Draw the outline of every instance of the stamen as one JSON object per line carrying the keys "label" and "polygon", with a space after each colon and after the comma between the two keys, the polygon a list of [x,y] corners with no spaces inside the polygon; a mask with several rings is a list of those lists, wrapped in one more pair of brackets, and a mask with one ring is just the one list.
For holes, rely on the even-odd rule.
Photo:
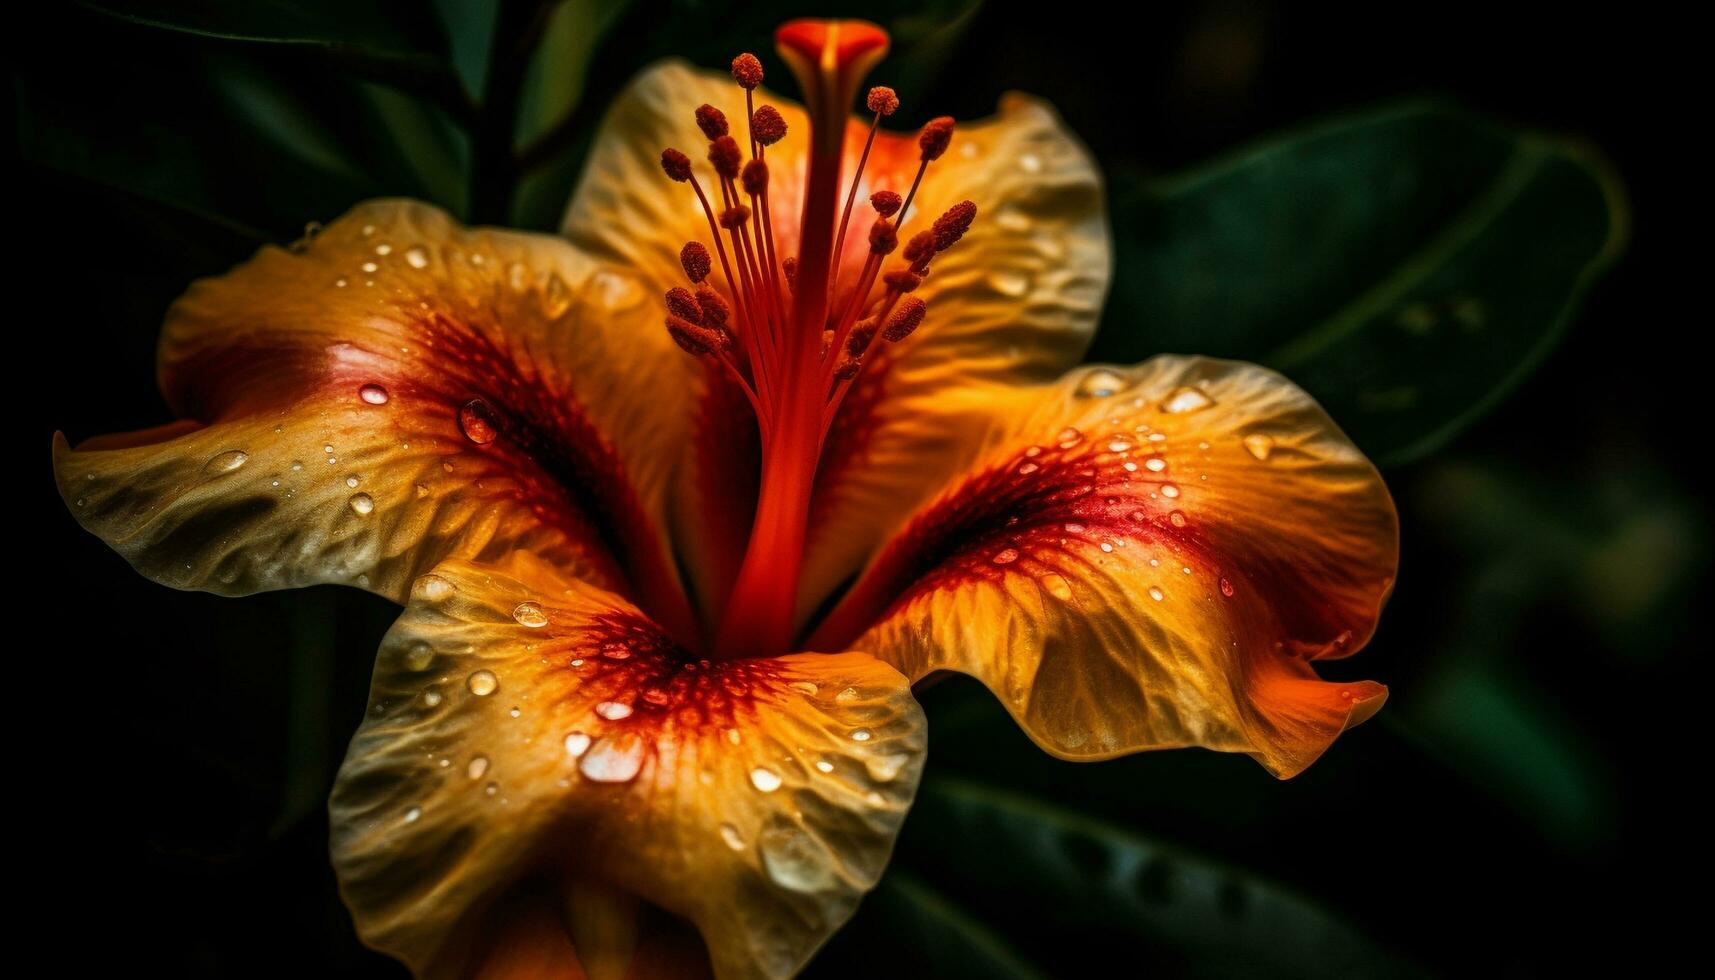
{"label": "stamen", "polygon": [[908,269],[891,271],[883,275],[883,280],[890,288],[902,293],[911,293],[922,283],[922,277]]}
{"label": "stamen", "polygon": [[918,141],[923,161],[932,161],[940,158],[946,151],[950,145],[955,126],[955,120],[949,116],[942,116],[933,119],[926,123],[919,135]]}
{"label": "stamen", "polygon": [[695,116],[697,124],[707,139],[712,140],[728,135],[729,127],[725,115],[718,109],[705,103],[696,109]]}
{"label": "stamen", "polygon": [[882,333],[885,340],[891,343],[896,343],[906,338],[922,323],[927,311],[926,303],[915,296],[907,296],[902,300],[888,319]]}
{"label": "stamen", "polygon": [[770,105],[765,104],[756,108],[752,116],[751,130],[753,138],[764,147],[773,145],[786,136],[787,128],[785,121],[777,109]]}
{"label": "stamen", "polygon": [[974,220],[977,210],[973,202],[967,200],[955,205],[936,220],[931,230],[934,237],[934,248],[936,252],[944,251],[960,240],[969,229]]}
{"label": "stamen", "polygon": [[902,197],[897,193],[890,190],[882,190],[870,195],[870,204],[882,218],[889,218],[898,212],[902,204]]}
{"label": "stamen", "polygon": [[760,85],[764,77],[763,67],[757,56],[747,52],[741,54],[734,58],[731,64],[732,75],[741,87],[747,90],[752,90]]}
{"label": "stamen", "polygon": [[691,178],[691,161],[685,154],[675,149],[669,148],[664,150],[661,155],[661,165],[667,176],[676,182],[685,182]]}
{"label": "stamen", "polygon": [[741,179],[741,185],[747,194],[758,197],[766,191],[768,183],[768,170],[766,164],[760,160],[752,160],[743,167]]}
{"label": "stamen", "polygon": [[665,294],[666,305],[670,313],[693,324],[700,325],[704,322],[704,314],[697,300],[690,291],[682,287],[674,287]]}
{"label": "stamen", "polygon": [[685,273],[692,283],[697,284],[704,282],[712,269],[711,258],[706,248],[699,242],[693,241],[687,243],[681,250],[680,261]]}
{"label": "stamen", "polygon": [[731,180],[738,177],[743,154],[736,141],[729,135],[721,135],[711,141],[708,158],[719,176],[726,180]]}
{"label": "stamen", "polygon": [[891,116],[899,107],[900,101],[893,88],[882,86],[870,88],[866,100],[866,105],[870,112],[885,116]]}

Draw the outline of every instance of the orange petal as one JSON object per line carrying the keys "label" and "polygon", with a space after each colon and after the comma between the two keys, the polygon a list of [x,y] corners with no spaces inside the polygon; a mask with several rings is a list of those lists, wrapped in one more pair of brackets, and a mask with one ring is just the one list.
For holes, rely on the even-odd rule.
{"label": "orange petal", "polygon": [[[801,597],[807,610],[857,570],[881,539],[887,516],[914,505],[960,467],[973,450],[958,412],[981,403],[987,386],[1047,380],[1079,362],[1092,336],[1111,268],[1099,173],[1088,154],[1044,103],[1016,94],[1005,97],[996,118],[960,125],[949,153],[931,165],[902,228],[907,238],[961,199],[976,201],[980,216],[965,238],[940,258],[919,293],[932,310],[923,328],[862,374],[829,438],[818,486],[818,525],[841,530],[811,540]],[[677,252],[687,240],[708,241],[708,227],[689,190],[660,173],[660,151],[674,145],[700,161],[703,142],[692,116],[705,101],[725,111],[737,134],[743,136],[744,94],[729,78],[670,62],[645,71],[614,104],[596,138],[589,164],[562,227],[568,238],[598,258],[634,267],[659,290],[682,281]],[[684,490],[675,500],[675,525],[705,607],[718,608],[740,560],[757,471],[754,426],[743,402],[714,372],[703,388]],[[800,203],[807,165],[808,121],[802,107],[757,89],[756,104],[773,104],[787,121],[788,136],[768,150],[770,208],[781,257],[796,254]],[[871,191],[908,191],[919,160],[915,133],[881,132],[870,156],[843,249],[843,282],[853,281],[867,251]],[[864,145],[869,118],[848,125],[846,187]]]}
{"label": "orange petal", "polygon": [[906,524],[820,630],[812,646],[853,640],[917,679],[936,669],[955,669],[982,679],[1039,745],[1062,758],[1101,759],[1144,749],[1193,745],[1251,754],[1278,776],[1291,776],[1313,761],[1340,732],[1378,710],[1386,690],[1373,682],[1334,683],[1318,680],[1310,660],[1348,655],[1368,642],[1398,566],[1397,518],[1381,476],[1306,393],[1265,368],[1234,362],[1164,355],[1131,369],[1085,368],[1046,388],[1020,392],[999,406],[979,464]]}
{"label": "orange petal", "polygon": [[690,409],[670,379],[686,362],[661,331],[643,286],[628,272],[599,264],[552,237],[460,228],[437,208],[386,200],[362,205],[292,250],[270,247],[228,275],[198,282],[169,312],[162,337],[160,375],[168,402],[186,421],[149,432],[92,440],[75,451],[56,444],[56,467],[63,494],[77,517],[147,574],[171,585],[233,594],[326,582],[356,584],[402,600],[412,578],[445,556],[486,557],[523,547],[610,587],[625,587],[666,616],[680,599],[659,529],[668,470]]}
{"label": "orange petal", "polygon": [[[416,582],[407,610],[382,644],[368,713],[342,768],[332,799],[334,864],[364,940],[429,976],[463,975],[484,952],[485,922],[494,903],[525,893],[553,895],[570,946],[593,978],[661,954],[635,919],[640,902],[696,926],[718,977],[788,976],[801,966],[879,877],[915,788],[924,752],[923,719],[902,676],[868,654],[849,653],[716,663],[689,660],[635,607],[520,552],[501,567],[450,560]],[[530,947],[545,958],[562,951],[552,936],[533,929]]]}

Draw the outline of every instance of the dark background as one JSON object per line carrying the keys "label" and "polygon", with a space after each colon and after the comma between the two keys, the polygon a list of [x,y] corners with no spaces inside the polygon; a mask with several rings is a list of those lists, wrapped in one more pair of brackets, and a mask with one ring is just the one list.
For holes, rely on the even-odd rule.
{"label": "dark background", "polygon": [[[932,721],[930,773],[888,879],[811,968],[810,975],[1538,975],[1608,964],[1637,970],[1671,953],[1688,927],[1706,819],[1689,721],[1705,712],[1690,672],[1711,553],[1702,474],[1715,447],[1698,353],[1709,311],[1675,304],[1682,255],[1668,230],[1703,193],[1682,178],[1708,114],[1676,112],[1676,25],[1632,4],[1599,14],[1498,5],[1205,2],[1124,9],[1057,4],[943,4],[883,17],[920,57],[887,62],[875,76],[901,88],[907,125],[937,113],[982,117],[1012,87],[1047,97],[1095,153],[1114,186],[1182,169],[1292,126],[1404,95],[1436,94],[1508,124],[1576,138],[1606,156],[1631,199],[1627,250],[1587,294],[1563,341],[1507,399],[1440,450],[1386,472],[1402,516],[1404,557],[1396,594],[1370,647],[1338,672],[1387,682],[1390,704],[1299,778],[1280,784],[1246,759],[1186,750],[1078,767],[1037,753],[974,683],[949,680],[923,695]],[[282,241],[374,193],[436,196],[469,214],[498,206],[421,175],[419,152],[388,156],[356,102],[331,128],[360,161],[318,180],[315,145],[294,160],[214,111],[208,71],[288,82],[316,106],[343,98],[339,70],[313,53],[166,33],[73,7],[17,24],[8,45],[18,135],[9,152],[13,368],[25,376],[16,575],[29,584],[14,645],[14,800],[41,824],[13,840],[31,876],[12,896],[72,966],[149,969],[171,976],[398,975],[398,967],[357,944],[326,864],[325,792],[363,705],[373,647],[394,613],[384,600],[332,589],[230,600],[154,587],[70,519],[51,483],[47,442],[154,425],[170,418],[152,381],[153,347],[162,311],[192,277],[226,270],[265,238]],[[777,10],[640,2],[613,16],[575,127],[543,149],[556,160],[501,221],[546,227],[562,207],[592,124],[614,89],[652,57],[676,52],[717,67],[743,44],[765,55]],[[159,174],[180,178],[197,220],[161,204]]]}

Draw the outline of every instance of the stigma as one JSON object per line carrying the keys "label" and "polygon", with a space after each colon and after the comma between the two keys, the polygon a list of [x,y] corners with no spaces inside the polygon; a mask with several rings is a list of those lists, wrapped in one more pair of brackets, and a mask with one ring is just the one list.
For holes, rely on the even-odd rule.
{"label": "stigma", "polygon": [[[914,203],[926,171],[946,153],[955,135],[954,119],[940,116],[925,124],[917,137],[918,167],[908,186],[873,188],[861,204],[858,195],[881,121],[899,110],[900,98],[890,87],[870,87],[862,100],[871,120],[854,172],[846,176],[848,118],[865,75],[887,52],[888,36],[877,26],[859,21],[800,20],[783,25],[776,34],[777,51],[800,83],[809,117],[809,133],[792,133],[778,108],[755,101],[766,70],[760,58],[745,52],[732,60],[733,96],[730,106],[686,106],[688,119],[706,140],[705,165],[677,147],[664,148],[660,163],[667,178],[689,186],[686,205],[700,212],[708,239],[686,242],[679,256],[686,280],[666,291],[664,323],[671,339],[688,355],[708,362],[747,398],[757,421],[763,455],[759,497],[749,545],[713,648],[723,657],[785,653],[798,627],[793,616],[811,488],[826,437],[844,397],[886,346],[904,343],[929,317],[929,306],[914,293],[930,274],[934,258],[957,243],[974,222],[978,208],[968,200],[931,219],[914,213]],[[796,254],[785,254],[773,224],[769,151],[788,140],[804,140],[808,151],[800,201]],[[849,247],[866,251],[847,260],[848,229],[855,229]]]}

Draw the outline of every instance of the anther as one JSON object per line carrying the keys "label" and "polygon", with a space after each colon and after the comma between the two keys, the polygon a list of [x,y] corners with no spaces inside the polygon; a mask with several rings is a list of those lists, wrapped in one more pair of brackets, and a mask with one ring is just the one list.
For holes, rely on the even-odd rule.
{"label": "anther", "polygon": [[962,238],[973,222],[978,210],[973,202],[967,200],[953,206],[934,222],[932,229],[935,241],[934,246],[937,252],[946,250]]}
{"label": "anther", "polygon": [[906,296],[899,304],[888,318],[883,335],[888,342],[898,342],[910,335],[922,322],[926,314],[927,308],[924,302],[914,296]]}
{"label": "anther", "polygon": [[901,293],[911,293],[922,283],[922,277],[908,269],[889,271],[883,277],[884,282],[891,288]]}
{"label": "anther", "polygon": [[753,54],[746,52],[734,58],[731,64],[731,69],[733,77],[741,87],[750,91],[760,85],[764,77],[762,64]]}
{"label": "anther", "polygon": [[787,256],[781,263],[786,282],[789,290],[795,291],[798,263],[796,256]]}
{"label": "anther", "polygon": [[878,255],[889,255],[896,249],[898,244],[897,235],[891,222],[884,218],[878,218],[872,227],[869,236],[871,252]]}
{"label": "anther", "polygon": [[666,324],[669,334],[679,347],[693,356],[707,356],[726,348],[730,343],[725,334],[696,325],[676,316],[670,315],[666,319]]}
{"label": "anther", "polygon": [[673,287],[666,292],[665,298],[666,306],[670,313],[693,324],[702,324],[704,315],[700,305],[690,291],[682,287]]}
{"label": "anther", "polygon": [[702,323],[706,326],[717,329],[724,328],[730,320],[731,308],[719,293],[707,285],[699,285],[695,297],[702,314]]}
{"label": "anther", "polygon": [[735,139],[729,135],[722,135],[712,140],[707,158],[722,178],[730,180],[738,178],[742,153]]}
{"label": "anther", "polygon": [[710,253],[700,242],[690,241],[681,249],[680,262],[687,276],[692,283],[701,283],[709,276],[712,266]]}
{"label": "anther", "polygon": [[765,104],[756,108],[752,116],[751,129],[753,138],[763,146],[771,146],[784,137],[787,131],[786,122],[778,111],[773,106]]}
{"label": "anther", "polygon": [[708,104],[703,104],[694,111],[697,124],[707,139],[714,140],[729,133],[729,127],[725,115],[718,109]]}
{"label": "anther", "polygon": [[750,214],[749,208],[743,205],[735,205],[723,211],[719,217],[719,222],[722,227],[730,231],[741,227],[748,221]]}
{"label": "anther", "polygon": [[838,363],[833,372],[833,377],[836,381],[843,382],[849,381],[856,377],[861,368],[861,361],[849,355],[844,355]]}
{"label": "anther", "polygon": [[949,116],[942,116],[931,120],[925,124],[919,135],[918,143],[921,151],[921,159],[926,162],[935,160],[942,156],[949,147],[955,126],[955,120]]}
{"label": "anther", "polygon": [[888,190],[876,191],[870,198],[870,202],[875,211],[883,218],[891,218],[899,209],[902,203],[902,198],[898,193]]}
{"label": "anther", "polygon": [[685,154],[675,149],[669,148],[662,151],[661,158],[661,166],[668,177],[677,182],[687,181],[691,175],[691,161]]}
{"label": "anther", "polygon": [[885,116],[891,116],[899,107],[900,103],[896,93],[891,87],[878,86],[870,89],[867,96],[866,105],[869,111]]}
{"label": "anther", "polygon": [[916,233],[907,243],[902,254],[907,261],[915,263],[921,260],[925,260],[934,253],[935,237],[933,231],[925,231]]}
{"label": "anther", "polygon": [[878,330],[878,325],[874,317],[859,322],[852,327],[847,337],[846,346],[847,353],[853,357],[861,357],[866,350]]}
{"label": "anther", "polygon": [[768,170],[766,164],[761,160],[751,160],[743,168],[741,180],[741,185],[746,193],[753,196],[760,196],[766,190],[768,183]]}

